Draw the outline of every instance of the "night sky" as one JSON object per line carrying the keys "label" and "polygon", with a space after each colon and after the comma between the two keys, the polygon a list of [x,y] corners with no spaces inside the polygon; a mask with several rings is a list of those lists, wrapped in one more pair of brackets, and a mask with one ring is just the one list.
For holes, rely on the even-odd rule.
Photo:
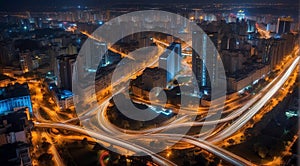
{"label": "night sky", "polygon": [[[143,4],[160,3],[170,3],[174,2],[183,3],[208,3],[215,2],[228,3],[232,2],[234,3],[249,2],[247,3],[256,2],[263,2],[260,0],[209,0],[211,1],[203,0],[0,0],[0,10],[15,10],[30,9],[55,7],[70,6],[75,6],[79,5],[84,6],[98,6],[100,5],[105,6],[117,3],[126,3],[131,2]],[[264,2],[279,2],[292,4],[298,6],[299,6],[299,0],[264,0]]]}

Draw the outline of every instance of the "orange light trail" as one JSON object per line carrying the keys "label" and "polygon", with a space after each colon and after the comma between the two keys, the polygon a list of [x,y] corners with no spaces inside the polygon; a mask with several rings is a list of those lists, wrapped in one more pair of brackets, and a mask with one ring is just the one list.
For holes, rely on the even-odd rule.
{"label": "orange light trail", "polygon": [[256,28],[260,34],[263,38],[267,39],[271,38],[270,33],[270,32],[263,29],[258,26],[260,25],[256,23]]}
{"label": "orange light trail", "polygon": [[[134,60],[134,58],[130,56],[129,55],[119,51],[112,47],[108,45],[108,49],[113,52],[119,54],[123,57],[126,57],[130,59]],[[91,39],[92,39],[99,42],[103,42],[102,40],[92,35],[85,31],[80,31],[81,33],[85,35]]]}
{"label": "orange light trail", "polygon": [[77,27],[75,26],[71,26],[69,27],[65,30],[65,31],[74,33],[77,29]]}
{"label": "orange light trail", "polygon": [[[162,41],[155,38],[153,38],[153,42],[155,43],[159,43],[167,47],[171,44]],[[187,42],[185,46],[182,46],[182,50],[184,50],[191,46],[192,44],[192,43],[190,40],[188,43]]]}

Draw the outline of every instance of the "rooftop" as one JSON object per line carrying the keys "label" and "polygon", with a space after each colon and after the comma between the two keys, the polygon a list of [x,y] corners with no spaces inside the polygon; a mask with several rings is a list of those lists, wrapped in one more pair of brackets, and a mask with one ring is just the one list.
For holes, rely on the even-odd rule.
{"label": "rooftop", "polygon": [[[6,133],[12,132],[16,132],[23,131],[26,126],[26,122],[27,116],[23,109],[16,112],[12,112],[6,115],[0,116],[0,128],[7,128],[3,131]],[[5,120],[7,124],[4,123]]]}
{"label": "rooftop", "polygon": [[27,83],[21,84],[17,83],[13,85],[10,85],[6,87],[0,89],[0,100],[2,100],[12,98],[24,96],[29,96],[30,94],[29,88]]}

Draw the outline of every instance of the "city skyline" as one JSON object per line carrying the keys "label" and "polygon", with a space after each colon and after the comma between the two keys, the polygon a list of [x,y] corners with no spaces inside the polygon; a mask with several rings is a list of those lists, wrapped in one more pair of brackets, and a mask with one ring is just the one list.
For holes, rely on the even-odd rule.
{"label": "city skyline", "polygon": [[299,165],[299,101],[300,23],[298,17],[297,2],[293,0],[271,2],[250,1],[193,1],[175,1],[167,0],[162,3],[142,0],[138,1],[105,0],[95,1],[89,0],[61,1],[55,0],[46,2],[37,0],[21,1],[17,0],[13,3],[0,1],[0,160],[3,165],[49,166],[80,165],[110,166],[115,165],[180,165],[187,166],[210,165]]}
{"label": "city skyline", "polygon": [[1,1],[0,3],[1,7],[0,9],[2,10],[16,8],[14,9],[22,10],[22,8],[28,8],[32,7],[33,8],[54,7],[58,7],[69,6],[76,7],[80,6],[84,8],[85,6],[92,7],[101,7],[101,4],[102,5],[106,5],[108,6],[116,4],[130,4],[151,5],[157,5],[169,3],[176,4],[210,4],[217,3],[222,4],[226,4],[230,3],[235,4],[244,4],[242,3],[252,4],[259,3],[257,4],[279,3],[293,5],[297,6],[299,2],[296,0],[267,0],[263,2],[259,0],[253,0],[249,1],[245,0],[216,0],[208,2],[203,0],[197,0],[199,1],[191,0],[186,1],[180,0],[170,0],[162,1],[156,0],[150,2],[146,0],[130,0],[125,2],[122,0],[62,0],[64,1],[56,0],[47,1],[39,0],[29,0],[25,2],[21,0],[15,0],[13,5],[11,2],[5,1]]}

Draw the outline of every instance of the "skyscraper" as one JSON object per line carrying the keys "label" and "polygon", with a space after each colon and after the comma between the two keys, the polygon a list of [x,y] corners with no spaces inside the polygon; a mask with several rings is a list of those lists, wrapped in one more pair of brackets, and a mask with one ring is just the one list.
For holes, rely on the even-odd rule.
{"label": "skyscraper", "polygon": [[88,39],[86,42],[87,46],[84,53],[85,59],[85,70],[87,70],[89,72],[96,72],[99,66],[101,67],[106,66],[108,61],[107,54],[108,49],[107,48],[107,44],[104,42],[99,42],[92,40]]}
{"label": "skyscraper", "polygon": [[168,47],[167,48],[165,52],[160,56],[159,63],[160,68],[165,69],[166,71],[167,84],[169,82],[170,82],[181,69],[181,56],[182,58],[181,51],[181,45],[180,43],[176,43],[174,42]]}
{"label": "skyscraper", "polygon": [[72,78],[74,66],[74,64],[76,60],[77,55],[76,54],[74,55],[61,55],[58,57],[57,58],[57,71],[55,72],[58,79],[58,86],[61,88],[72,91]]}
{"label": "skyscraper", "polygon": [[192,44],[193,48],[192,57],[192,67],[193,73],[197,82],[197,84],[200,90],[206,89],[210,89],[212,85],[213,86],[216,86],[217,80],[217,54],[218,56],[217,50],[212,42],[209,42],[210,38],[203,32],[198,31],[194,31],[192,35]]}
{"label": "skyscraper", "polygon": [[293,21],[294,20],[290,17],[281,17],[283,18],[278,18],[277,26],[276,31],[277,34],[289,33],[290,32],[291,24]]}

